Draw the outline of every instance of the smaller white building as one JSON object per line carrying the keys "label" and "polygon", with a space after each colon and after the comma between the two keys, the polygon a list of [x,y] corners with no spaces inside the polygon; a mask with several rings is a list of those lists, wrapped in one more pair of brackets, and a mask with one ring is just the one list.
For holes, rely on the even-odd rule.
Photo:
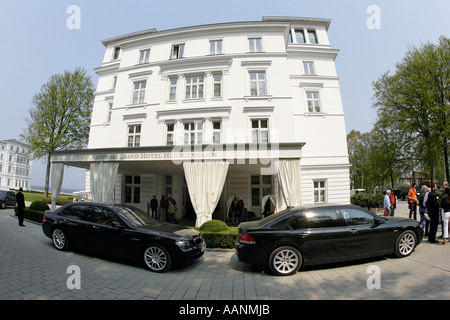
{"label": "smaller white building", "polygon": [[31,190],[31,172],[32,168],[31,151],[29,146],[15,139],[9,140],[0,140],[0,187],[17,189],[21,187],[25,190]]}

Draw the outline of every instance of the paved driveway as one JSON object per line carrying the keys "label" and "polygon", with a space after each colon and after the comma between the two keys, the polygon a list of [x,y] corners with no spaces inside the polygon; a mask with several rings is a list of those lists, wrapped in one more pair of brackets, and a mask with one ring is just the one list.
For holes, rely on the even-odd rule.
{"label": "paved driveway", "polygon": [[40,225],[27,222],[25,228],[19,227],[12,209],[0,210],[0,299],[36,299],[106,299],[219,300],[287,300],[304,299],[308,300],[329,299],[450,299],[450,243],[445,246],[423,242],[410,257],[399,259],[393,257],[373,259],[350,263],[317,267],[304,270],[291,277],[275,277],[256,267],[239,262],[232,250],[207,250],[202,258],[189,265],[161,274],[149,272],[140,266],[92,256],[77,252],[60,252],[53,248],[50,240],[44,236]]}

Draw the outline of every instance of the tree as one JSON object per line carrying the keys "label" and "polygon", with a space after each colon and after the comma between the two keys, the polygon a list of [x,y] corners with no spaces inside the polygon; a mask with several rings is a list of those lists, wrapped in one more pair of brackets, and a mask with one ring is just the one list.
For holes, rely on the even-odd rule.
{"label": "tree", "polygon": [[[436,158],[442,158],[444,163],[446,180],[450,179],[448,156],[448,141],[450,137],[450,40],[442,35],[438,45],[427,44],[418,48],[412,47],[406,54],[402,62],[397,64],[395,73],[392,75],[387,71],[373,84],[376,101],[375,106],[378,110],[378,116],[395,129],[409,137],[410,153],[414,153],[420,161],[429,167],[432,174],[440,161]],[[436,152],[440,153],[441,157],[436,157]]]}
{"label": "tree", "polygon": [[76,149],[80,149],[87,144],[89,135],[90,119],[94,94],[94,86],[83,68],[76,68],[74,72],[66,71],[62,74],[57,74],[52,76],[49,81],[42,86],[40,92],[34,95],[32,102],[33,106],[29,111],[30,119],[27,119],[28,127],[21,136],[30,146],[35,160],[45,158],[47,163],[45,186],[45,197],[48,193],[51,161],[51,152],[56,151]]}

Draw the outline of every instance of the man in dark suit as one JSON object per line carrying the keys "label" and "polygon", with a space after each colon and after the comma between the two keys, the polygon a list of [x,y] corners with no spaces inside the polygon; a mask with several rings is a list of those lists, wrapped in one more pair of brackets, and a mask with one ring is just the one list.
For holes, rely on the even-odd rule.
{"label": "man in dark suit", "polygon": [[437,189],[437,184],[433,184],[432,187],[432,191],[429,193],[427,203],[428,214],[430,218],[430,226],[428,242],[433,243],[437,243],[440,242],[436,240],[436,235],[439,222],[439,213],[440,209],[439,206],[439,202],[435,192]]}
{"label": "man in dark suit", "polygon": [[157,216],[158,202],[156,196],[154,195],[150,202],[150,205],[152,213],[151,214],[153,218],[157,219],[159,217]]}
{"label": "man in dark suit", "polygon": [[25,200],[22,191],[24,190],[21,188],[19,188],[19,192],[16,195],[16,200],[18,208],[18,214],[19,226],[26,226],[23,224],[24,218]]}

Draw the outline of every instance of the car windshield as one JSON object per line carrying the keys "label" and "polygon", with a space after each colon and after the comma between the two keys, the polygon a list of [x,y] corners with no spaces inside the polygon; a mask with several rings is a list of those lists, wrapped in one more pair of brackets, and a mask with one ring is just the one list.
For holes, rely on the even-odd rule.
{"label": "car windshield", "polygon": [[2,197],[6,196],[6,191],[0,191],[0,196]]}
{"label": "car windshield", "polygon": [[157,221],[142,210],[138,208],[129,206],[116,206],[115,208],[123,218],[124,218],[134,226],[137,227],[144,227],[150,225],[155,224]]}

